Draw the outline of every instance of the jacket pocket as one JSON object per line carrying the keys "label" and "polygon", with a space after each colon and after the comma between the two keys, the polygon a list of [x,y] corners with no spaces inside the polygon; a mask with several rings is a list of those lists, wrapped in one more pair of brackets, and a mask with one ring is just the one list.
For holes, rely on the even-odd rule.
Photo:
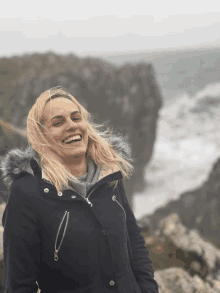
{"label": "jacket pocket", "polygon": [[[60,223],[57,233],[55,242],[55,246],[54,259],[56,261],[58,261],[58,253],[61,247],[66,231],[67,225],[68,225],[69,217],[69,212],[65,211],[64,215]],[[57,242],[61,227],[64,221],[64,220],[66,216],[66,220],[63,234],[58,248],[57,247]]]}

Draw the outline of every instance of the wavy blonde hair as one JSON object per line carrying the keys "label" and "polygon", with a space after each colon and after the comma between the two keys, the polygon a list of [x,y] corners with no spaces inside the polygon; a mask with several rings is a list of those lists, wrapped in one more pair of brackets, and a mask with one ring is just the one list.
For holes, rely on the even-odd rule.
{"label": "wavy blonde hair", "polygon": [[[106,172],[120,170],[126,180],[129,178],[133,170],[133,166],[113,149],[112,145],[107,141],[112,132],[109,128],[104,131],[100,131],[100,128],[104,125],[99,125],[92,122],[92,117],[90,114],[74,97],[61,87],[56,87],[42,93],[32,107],[28,114],[27,121],[27,136],[28,142],[31,146],[38,154],[40,158],[40,165],[49,180],[56,188],[58,193],[64,188],[68,188],[68,182],[73,180],[74,181],[79,182],[76,177],[71,174],[62,162],[61,156],[65,155],[64,151],[59,147],[53,139],[53,144],[48,141],[45,134],[47,130],[45,126],[45,121],[43,115],[44,108],[48,102],[55,98],[61,97],[69,99],[78,107],[85,122],[86,122],[88,134],[88,146],[86,156],[91,158],[95,163],[101,167],[102,171]],[[111,184],[117,186],[117,180]]]}

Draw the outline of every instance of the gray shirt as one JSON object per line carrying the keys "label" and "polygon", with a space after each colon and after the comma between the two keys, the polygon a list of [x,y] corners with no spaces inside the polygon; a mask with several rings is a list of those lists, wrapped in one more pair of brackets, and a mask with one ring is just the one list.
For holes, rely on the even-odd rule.
{"label": "gray shirt", "polygon": [[102,169],[93,162],[94,161],[89,161],[87,164],[87,173],[83,174],[82,176],[78,177],[78,180],[80,180],[80,183],[71,181],[69,184],[71,189],[72,189],[84,197],[86,197],[87,192],[98,180],[101,170]]}

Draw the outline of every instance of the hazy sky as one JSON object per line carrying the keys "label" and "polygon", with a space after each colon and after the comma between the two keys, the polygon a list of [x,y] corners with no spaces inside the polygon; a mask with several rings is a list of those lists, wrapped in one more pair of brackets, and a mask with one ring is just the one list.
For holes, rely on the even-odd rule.
{"label": "hazy sky", "polygon": [[191,0],[179,1],[165,0],[144,1],[140,0],[130,1],[118,0],[107,1],[91,0],[69,1],[65,0],[57,2],[39,0],[37,1],[28,1],[20,0],[18,1],[5,1],[0,12],[0,56],[6,56],[28,52],[37,51],[41,52],[50,50],[61,53],[65,53],[70,52],[85,55],[91,52],[98,54],[102,52],[127,51],[134,50],[143,50],[186,46],[210,42],[215,42],[220,45],[220,0],[214,0],[205,1]]}

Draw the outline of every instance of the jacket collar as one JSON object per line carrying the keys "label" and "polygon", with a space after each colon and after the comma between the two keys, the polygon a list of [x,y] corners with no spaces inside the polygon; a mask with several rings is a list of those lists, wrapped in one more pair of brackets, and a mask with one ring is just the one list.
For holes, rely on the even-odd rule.
{"label": "jacket collar", "polygon": [[[40,158],[38,154],[32,147],[28,146],[27,148],[23,149],[16,148],[9,151],[3,158],[0,163],[0,169],[2,172],[2,178],[3,182],[9,190],[11,186],[14,181],[22,176],[26,173],[32,174],[30,175],[34,176],[38,175],[45,179],[44,174],[42,175],[42,171],[40,165]],[[107,140],[112,146],[115,151],[126,160],[130,162],[132,161],[131,156],[131,150],[129,145],[122,136],[113,135]],[[116,178],[115,180],[119,180],[116,177],[122,177],[121,173],[122,172],[116,172],[119,170],[115,170],[114,174],[119,174],[115,177],[115,176],[111,177],[107,176],[113,173],[110,171],[101,171],[98,181],[103,181],[104,177],[108,177],[108,183],[110,179]]]}

